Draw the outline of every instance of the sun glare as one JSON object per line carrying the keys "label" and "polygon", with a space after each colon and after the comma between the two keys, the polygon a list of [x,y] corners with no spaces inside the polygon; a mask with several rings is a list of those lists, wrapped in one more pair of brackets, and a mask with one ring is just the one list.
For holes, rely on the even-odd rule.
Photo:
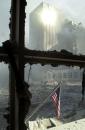
{"label": "sun glare", "polygon": [[41,19],[44,25],[47,25],[54,26],[56,23],[57,16],[56,11],[53,7],[46,7],[48,8],[43,8],[42,12],[41,13]]}

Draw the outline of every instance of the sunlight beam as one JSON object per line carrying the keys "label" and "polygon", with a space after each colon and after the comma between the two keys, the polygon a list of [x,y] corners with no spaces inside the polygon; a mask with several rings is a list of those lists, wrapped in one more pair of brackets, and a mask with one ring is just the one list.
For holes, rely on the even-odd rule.
{"label": "sunlight beam", "polygon": [[46,25],[52,26],[56,25],[57,18],[57,14],[55,9],[52,7],[47,7],[43,8],[43,9],[41,13],[41,19],[43,24]]}

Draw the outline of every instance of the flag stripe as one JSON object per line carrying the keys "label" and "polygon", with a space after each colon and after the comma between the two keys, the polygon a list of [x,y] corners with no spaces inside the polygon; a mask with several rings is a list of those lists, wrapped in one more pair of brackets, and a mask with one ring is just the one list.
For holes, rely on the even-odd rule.
{"label": "flag stripe", "polygon": [[51,96],[53,104],[55,105],[56,110],[57,114],[57,118],[60,118],[60,86],[52,96]]}

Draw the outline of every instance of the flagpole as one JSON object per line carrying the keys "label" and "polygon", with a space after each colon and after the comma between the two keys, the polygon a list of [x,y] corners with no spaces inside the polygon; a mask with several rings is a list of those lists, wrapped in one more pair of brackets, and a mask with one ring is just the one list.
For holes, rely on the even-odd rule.
{"label": "flagpole", "polygon": [[44,102],[40,104],[29,116],[25,118],[25,125],[26,123],[27,125],[26,121],[27,123],[31,117],[44,105],[47,101],[49,98],[49,96],[50,98],[53,94],[58,88],[62,82],[63,81],[60,81],[57,86],[58,87],[54,88],[54,90],[47,96],[48,97],[44,99],[46,100],[42,101]]}

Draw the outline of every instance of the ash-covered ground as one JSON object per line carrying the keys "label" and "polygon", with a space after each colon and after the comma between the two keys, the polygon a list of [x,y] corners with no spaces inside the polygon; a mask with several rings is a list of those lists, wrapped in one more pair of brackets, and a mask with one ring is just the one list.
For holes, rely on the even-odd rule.
{"label": "ash-covered ground", "polygon": [[[85,99],[82,103],[81,99],[82,97],[81,91],[82,87],[81,89],[81,82],[73,82],[75,83],[69,82],[65,82],[59,87],[61,88],[60,91],[60,98],[61,118],[61,122],[66,123],[77,120],[84,118],[85,118]],[[41,85],[43,86],[35,85],[30,87],[30,91],[31,91],[33,96],[32,99],[32,104],[29,112],[27,116],[28,117],[30,116],[32,112],[36,110],[37,107],[41,104],[43,104],[43,106],[33,115],[32,116],[29,120],[36,120],[38,118],[42,118],[55,117],[56,115],[55,111],[55,107],[54,107],[50,97],[49,98],[45,104],[44,105],[43,102],[47,97],[53,90],[54,88],[54,86],[47,86]]]}
{"label": "ash-covered ground", "polygon": [[[82,98],[81,91],[81,82],[73,82],[75,83],[69,82],[65,82],[60,86],[61,90],[60,94],[61,110],[61,118],[60,120],[64,123],[66,123],[77,120],[84,118],[85,118],[85,99],[82,103],[81,100],[81,96]],[[32,93],[32,105],[31,105],[29,113],[28,112],[27,119],[29,116],[36,108],[37,107],[41,104],[42,104],[44,105],[43,106],[28,120],[36,120],[38,118],[43,118],[54,117],[56,116],[55,111],[55,107],[54,107],[50,97],[49,98],[45,104],[44,104],[43,103],[43,102],[53,90],[56,87],[54,86],[39,85],[40,84],[36,85],[32,84],[30,88],[30,90]],[[0,95],[0,129],[3,128],[5,128],[2,130],[6,130],[5,129],[7,125],[6,121],[3,117],[3,114],[7,113],[6,109],[4,108],[8,107],[8,96],[6,95]]]}

